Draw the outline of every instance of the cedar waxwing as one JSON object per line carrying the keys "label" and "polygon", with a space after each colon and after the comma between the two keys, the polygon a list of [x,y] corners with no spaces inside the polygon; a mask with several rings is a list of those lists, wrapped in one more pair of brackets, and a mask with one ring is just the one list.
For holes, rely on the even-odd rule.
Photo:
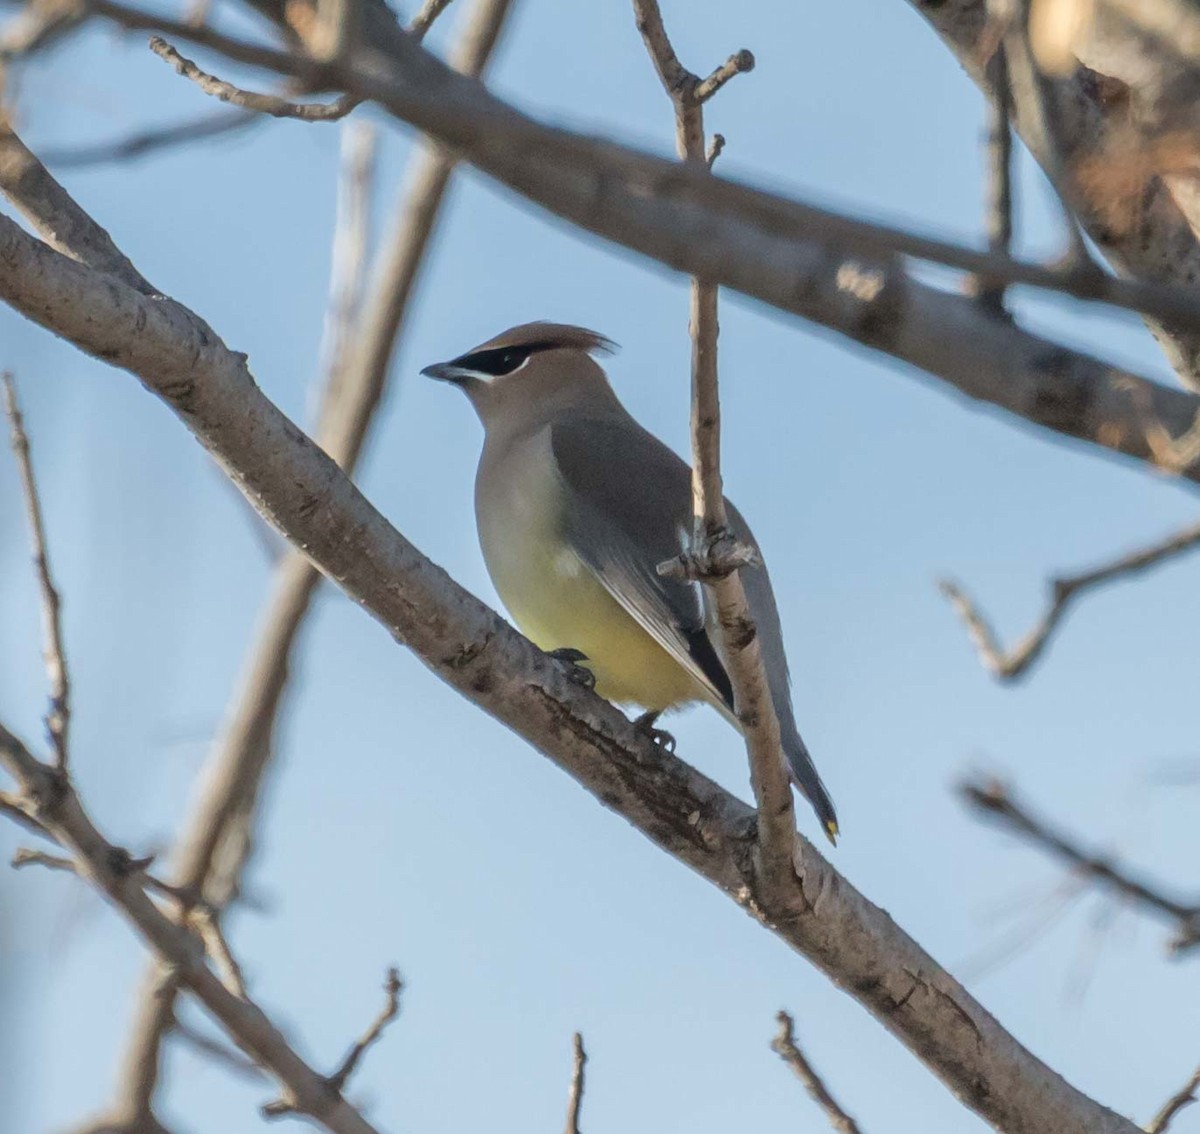
{"label": "cedar waxwing", "polygon": [[[422,373],[463,388],[486,430],[475,488],[476,519],[483,556],[496,589],[520,629],[543,650],[586,664],[598,693],[613,701],[642,706],[646,728],[660,712],[699,700],[708,701],[739,729],[730,681],[723,663],[724,642],[704,587],[659,576],[656,567],[689,547],[693,521],[690,466],[628,415],[592,354],[613,350],[610,340],[580,327],[540,322],[515,327],[448,362],[425,367]],[[765,567],[750,567],[741,573],[756,628],[791,779],[812,805],[831,841],[839,833],[834,808],[794,722],[786,657],[772,587]],[[735,538],[755,546],[751,531],[735,507],[725,501]]]}

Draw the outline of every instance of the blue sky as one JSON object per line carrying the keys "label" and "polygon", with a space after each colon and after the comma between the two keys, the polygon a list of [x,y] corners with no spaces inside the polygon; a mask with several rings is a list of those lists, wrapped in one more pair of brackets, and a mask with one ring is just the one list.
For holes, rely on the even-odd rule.
{"label": "blue sky", "polygon": [[[238,915],[231,932],[255,994],[317,1064],[331,1067],[377,1009],[385,966],[397,962],[408,981],[402,1017],[357,1074],[351,1092],[386,1131],[554,1128],[562,1122],[573,1030],[583,1031],[590,1054],[585,1127],[709,1131],[824,1121],[768,1047],[778,1007],[791,1009],[807,1052],[866,1130],[969,1131],[984,1128],[855,1002],[490,719],[443,686],[354,606],[327,588],[308,627],[251,883],[266,909]],[[908,370],[806,325],[728,296],[721,336],[727,490],[754,524],[777,587],[802,728],[843,819],[836,866],[955,972],[967,977],[1062,884],[1056,868],[964,814],[951,787],[969,769],[1000,770],[1045,810],[1188,893],[1197,789],[1162,785],[1163,765],[1196,757],[1194,642],[1200,607],[1191,559],[1085,600],[1028,683],[999,689],[981,671],[933,582],[948,573],[967,583],[1010,638],[1036,617],[1046,576],[1158,537],[1195,515],[1186,489],[968,404]],[[83,795],[109,836],[138,849],[166,844],[180,819],[251,636],[269,572],[240,503],[181,425],[129,377],[91,361],[6,310],[0,312],[0,363],[16,370],[32,432],[76,681],[75,763]],[[458,178],[360,480],[371,498],[425,552],[488,602],[496,603],[475,542],[471,493],[480,429],[463,398],[416,373],[515,322],[544,317],[590,325],[623,345],[607,369],[631,411],[681,451],[687,447],[687,282],[569,229],[468,171]],[[976,91],[920,18],[900,1],[696,3],[664,5],[681,58],[700,72],[747,46],[759,62],[709,106],[709,126],[727,135],[724,171],[815,200],[967,241],[979,240],[981,103]],[[336,180],[338,127],[270,122],[246,134],[124,167],[64,174],[64,180],[152,281],[208,318],[287,413],[306,422],[318,360]],[[1126,912],[1098,939],[1098,902],[1082,898],[1034,944],[968,982],[998,1019],[1079,1087],[1144,1122],[1200,1060],[1195,973],[1163,956],[1164,931]],[[123,924],[71,878],[32,871],[0,875],[0,956],[19,1094],[6,1090],[1,1130],[61,1130],[109,1098],[143,953]],[[494,72],[496,91],[537,115],[671,152],[672,116],[625,6],[521,0]],[[95,28],[22,72],[19,122],[33,147],[90,142],[214,108],[132,38]],[[12,463],[0,458],[0,716],[35,739],[43,700],[37,616]],[[269,1090],[172,1049],[163,1117],[179,1131],[255,1131]],[[1166,365],[1136,318],[1020,296],[1027,323],[1169,381]],[[740,741],[713,712],[698,708],[672,721],[681,754],[743,796],[749,791]],[[1059,243],[1050,195],[1024,157],[1020,177],[1021,251],[1046,255]],[[412,134],[381,119],[381,222],[412,149]],[[467,0],[458,0],[430,40],[440,50]]]}

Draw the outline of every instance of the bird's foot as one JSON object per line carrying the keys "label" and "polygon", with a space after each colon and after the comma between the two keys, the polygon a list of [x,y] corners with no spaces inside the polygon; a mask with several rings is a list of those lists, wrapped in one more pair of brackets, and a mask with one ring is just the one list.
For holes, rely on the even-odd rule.
{"label": "bird's foot", "polygon": [[633,724],[636,731],[650,738],[657,746],[670,753],[674,753],[676,748],[676,741],[673,735],[666,730],[655,727],[655,722],[661,714],[661,710],[652,710],[644,713],[634,719]]}
{"label": "bird's foot", "polygon": [[580,663],[588,660],[587,655],[575,648],[565,647],[548,651],[549,656],[564,664],[569,678],[588,689],[594,689],[596,681],[595,673]]}

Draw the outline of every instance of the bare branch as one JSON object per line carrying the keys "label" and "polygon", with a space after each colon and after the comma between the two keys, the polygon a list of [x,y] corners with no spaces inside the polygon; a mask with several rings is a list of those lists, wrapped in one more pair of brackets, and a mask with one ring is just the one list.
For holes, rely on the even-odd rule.
{"label": "bare branch", "polygon": [[137,160],[196,141],[239,132],[266,121],[265,117],[241,110],[211,113],[169,125],[138,132],[114,141],[42,150],[42,159],[47,166],[62,169],[88,168]]}
{"label": "bare branch", "polygon": [[[327,1080],[330,1089],[340,1094],[365,1053],[378,1041],[389,1024],[398,1016],[400,1008],[400,994],[404,986],[397,968],[391,966],[388,970],[384,987],[386,999],[382,1010],[360,1039],[355,1042],[340,1066]],[[294,1113],[297,1108],[294,1102],[285,1098],[268,1103],[261,1108],[264,1117],[275,1118]]]}
{"label": "bare branch", "polygon": [[6,62],[31,54],[58,39],[85,18],[82,8],[75,0],[33,0],[24,4],[0,32],[0,79]]}
{"label": "bare branch", "polygon": [[814,1100],[824,1112],[831,1126],[842,1134],[861,1134],[857,1124],[834,1099],[795,1041],[793,1019],[787,1012],[782,1010],[776,1015],[780,1030],[771,1045],[772,1050],[779,1055],[784,1062],[788,1064]]}
{"label": "bare branch", "polygon": [[[1013,74],[1013,121],[1032,153],[1078,217],[1086,231],[1122,274],[1166,284],[1190,286],[1200,272],[1200,247],[1188,215],[1196,206],[1181,198],[1152,165],[1119,190],[1135,202],[1137,223],[1112,224],[1113,191],[1103,175],[1125,176],[1136,163],[1122,160],[1122,137],[1128,133],[1127,101],[1111,98],[1112,85],[1067,52],[1062,77],[1044,74],[1032,59],[1019,77],[1013,69],[1019,57],[1010,50],[1009,61]],[[987,0],[968,0],[948,5],[909,0],[910,6],[936,30],[974,81],[984,86],[982,41],[987,29]],[[1159,313],[1148,324],[1182,379],[1193,388],[1200,388],[1200,335],[1196,326]],[[1128,7],[1144,8],[1141,0],[1130,0]]]}
{"label": "bare branch", "polygon": [[224,984],[234,996],[244,999],[248,996],[242,970],[234,957],[223,932],[218,912],[204,904],[190,911],[189,920],[204,944],[206,952],[213,960]]}
{"label": "bare branch", "polygon": [[69,851],[75,870],[87,878],[170,968],[173,978],[195,995],[243,1049],[272,1074],[295,1102],[295,1108],[337,1134],[377,1134],[372,1126],[295,1053],[279,1030],[254,1003],[230,992],[204,963],[204,952],[191,932],[171,921],[146,894],[140,869],[130,869],[129,857],[103,837],[93,825],[66,776],[34,758],[18,738],[0,724],[0,764],[15,778],[27,806],[61,846]]}
{"label": "bare branch", "polygon": [[317,421],[324,421],[335,403],[343,397],[344,372],[350,361],[363,297],[370,232],[376,151],[374,128],[367,122],[348,122],[342,131],[340,168],[328,297],[320,354],[324,378]]}
{"label": "bare branch", "polygon": [[[691,416],[693,527],[691,555],[701,563],[700,577],[711,593],[724,642],[724,656],[747,749],[752,786],[759,815],[758,834],[764,880],[773,886],[779,878],[792,878],[795,825],[791,788],[785,766],[780,724],[773,704],[757,631],[738,570],[716,571],[711,561],[718,546],[733,543],[724,500],[720,452],[720,408],[717,359],[718,319],[718,286],[697,273],[691,280],[690,331],[692,342],[691,373]],[[636,23],[675,110],[677,149],[685,162],[709,172],[699,78],[682,66],[670,42],[656,0],[633,0]],[[753,56],[741,51],[707,81],[712,95],[728,77],[753,66]]]}
{"label": "bare branch", "polygon": [[235,1049],[200,1031],[196,1027],[178,1019],[174,1026],[175,1034],[184,1042],[211,1060],[246,1078],[259,1082],[265,1077],[262,1069]]}
{"label": "bare branch", "polygon": [[1157,886],[1138,877],[1109,857],[1082,849],[1073,838],[1032,813],[1026,806],[1018,802],[1005,784],[996,780],[964,781],[959,789],[965,801],[980,813],[989,817],[1041,850],[1065,862],[1078,876],[1095,882],[1138,907],[1174,924],[1176,931],[1168,946],[1172,953],[1181,954],[1200,945],[1200,903],[1189,903],[1167,895]]}
{"label": "bare branch", "polygon": [[[989,251],[1000,256],[1009,256],[1013,233],[1012,154],[1012,130],[1009,120],[1011,109],[1011,96],[1006,47],[1002,34],[994,47],[985,68],[986,130],[986,228]],[[995,315],[1005,315],[1004,282],[983,275],[971,278],[972,292],[983,306]]]}
{"label": "bare branch", "polygon": [[[491,176],[581,227],[685,272],[699,271],[720,284],[832,328],[861,343],[917,366],[962,392],[1060,432],[1142,459],[1160,460],[1159,434],[1168,441],[1191,432],[1200,416],[1200,402],[998,321],[981,319],[974,302],[919,283],[890,258],[859,260],[846,257],[844,239],[867,237],[851,223],[858,237],[846,237],[845,219],[615,145],[539,126],[414,47],[406,36],[379,30],[381,58],[394,58],[395,66],[353,73],[353,82],[396,114],[453,147]],[[306,70],[292,56],[222,39],[222,49],[235,58],[315,80],[329,73]],[[959,249],[954,257],[963,270],[994,272],[994,259]],[[117,12],[126,23],[162,23],[104,0],[95,0],[102,12]],[[1170,289],[1173,304],[1196,306],[1194,292]],[[1171,470],[1200,481],[1200,469],[1195,462]],[[1035,269],[1055,280],[1066,278],[1061,271]],[[869,225],[876,248],[884,231]],[[1129,285],[1103,276],[1105,288]]]}
{"label": "bare branch", "polygon": [[581,1134],[580,1125],[580,1117],[585,1085],[585,1070],[587,1058],[582,1035],[577,1031],[573,1036],[573,1053],[572,1072],[568,1096],[567,1114],[565,1126],[565,1134]]}
{"label": "bare branch", "polygon": [[[397,66],[336,71],[331,66],[167,20],[106,0],[92,0],[96,11],[129,27],[168,28],[174,36],[209,44],[233,59],[320,86],[336,82],[363,98],[375,99],[397,116],[452,147],[486,173],[575,224],[677,267],[691,236],[675,231],[674,239],[652,252],[649,240],[631,240],[624,212],[610,207],[628,191],[647,210],[687,208],[690,228],[719,216],[768,230],[774,239],[817,243],[826,256],[858,255],[881,258],[899,254],[1014,284],[1022,284],[1153,316],[1200,337],[1200,303],[1191,287],[1162,285],[1112,276],[1075,265],[1049,266],[996,255],[774,196],[725,179],[708,177],[702,168],[691,171],[629,148],[541,126],[491,96],[459,78],[405,37],[388,45]],[[748,280],[734,280],[715,254],[705,272],[717,282],[762,299],[761,289]],[[609,208],[598,201],[595,185],[602,184]],[[877,331],[869,339],[874,346],[882,336]]]}
{"label": "bare branch", "polygon": [[398,1016],[400,1008],[400,994],[404,986],[397,968],[393,966],[388,969],[384,986],[386,997],[384,1007],[360,1039],[356,1041],[340,1066],[331,1077],[330,1082],[337,1090],[341,1091],[366,1051],[379,1040],[387,1026]]}
{"label": "bare branch", "polygon": [[70,858],[28,848],[18,848],[10,861],[11,868],[20,869],[30,866],[41,866],[51,870],[76,874],[76,863]]}
{"label": "bare branch", "polygon": [[1076,575],[1057,577],[1049,582],[1050,601],[1042,617],[1010,652],[1002,648],[989,622],[960,586],[949,580],[940,580],[938,587],[962,620],[984,667],[1002,682],[1013,681],[1023,676],[1041,655],[1074,599],[1089,589],[1142,572],[1200,546],[1200,523],[1194,523],[1163,540]]}
{"label": "bare branch", "polygon": [[26,509],[34,564],[41,596],[44,645],[44,658],[49,686],[50,705],[45,722],[55,754],[55,764],[60,773],[68,767],[71,705],[70,680],[63,639],[60,595],[54,584],[50,567],[41,506],[31,458],[29,442],[17,400],[14,380],[10,372],[4,372],[0,377],[4,389],[5,409],[11,432],[11,444],[18,466]]}
{"label": "bare branch", "polygon": [[1177,1114],[1183,1109],[1197,1101],[1197,1094],[1200,1089],[1200,1068],[1199,1066],[1185,1085],[1166,1102],[1154,1118],[1145,1128],[1146,1134],[1164,1134]]}
{"label": "bare branch", "polygon": [[52,838],[42,825],[32,816],[27,813],[19,799],[10,793],[6,792],[0,792],[0,815],[4,815],[35,834],[48,838]]}
{"label": "bare branch", "polygon": [[177,73],[195,83],[203,92],[240,108],[279,118],[288,118],[308,122],[331,122],[340,120],[361,104],[362,99],[349,95],[344,95],[329,103],[298,103],[278,96],[243,90],[202,70],[191,60],[183,56],[172,46],[159,36],[152,36],[149,42],[150,49],[171,66]]}
{"label": "bare branch", "polygon": [[[182,890],[221,909],[238,893],[242,871],[251,852],[259,789],[274,754],[274,728],[282,707],[299,634],[321,576],[306,556],[293,550],[278,563],[256,637],[230,705],[226,725],[209,758],[199,793],[179,840],[176,877]],[[363,298],[353,303],[354,331],[336,334],[340,346],[330,348],[327,389],[320,406],[316,435],[323,449],[351,474],[362,453],[372,421],[384,395],[395,344],[437,220],[455,162],[453,156],[436,146],[424,145],[414,160]],[[479,0],[470,11],[460,40],[452,52],[453,64],[467,74],[480,75],[486,67],[512,6],[511,0]],[[155,984],[152,972],[143,983],[142,1008],[129,1038],[122,1092],[129,1090],[131,1068],[157,1065],[159,1045],[173,1015],[145,1003]],[[342,183],[359,194],[362,179],[356,175]]]}
{"label": "bare branch", "polygon": [[698,103],[705,103],[736,75],[746,73],[754,69],[755,59],[750,50],[742,49],[733,54],[706,78],[696,83],[693,93],[694,100]]}
{"label": "bare branch", "polygon": [[409,34],[419,41],[423,39],[434,23],[451,2],[451,0],[425,0],[421,8],[413,18],[408,27]]}
{"label": "bare branch", "polygon": [[94,268],[117,277],[145,294],[155,294],[155,290],[118,249],[107,232],[86,213],[55,180],[12,130],[0,121],[0,190],[29,221],[41,238],[58,251]]}
{"label": "bare branch", "polygon": [[711,137],[709,146],[706,156],[706,166],[711,170],[724,149],[726,142],[725,137],[719,133],[714,133]]}

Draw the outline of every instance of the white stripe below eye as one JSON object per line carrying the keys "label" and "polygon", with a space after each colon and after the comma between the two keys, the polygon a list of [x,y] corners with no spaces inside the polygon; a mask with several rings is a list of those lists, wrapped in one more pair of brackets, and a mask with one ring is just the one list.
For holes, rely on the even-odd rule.
{"label": "white stripe below eye", "polygon": [[454,367],[456,376],[467,378],[468,377],[489,384],[519,373],[529,362],[532,356],[527,355],[519,365],[501,375],[495,375],[462,367]]}

